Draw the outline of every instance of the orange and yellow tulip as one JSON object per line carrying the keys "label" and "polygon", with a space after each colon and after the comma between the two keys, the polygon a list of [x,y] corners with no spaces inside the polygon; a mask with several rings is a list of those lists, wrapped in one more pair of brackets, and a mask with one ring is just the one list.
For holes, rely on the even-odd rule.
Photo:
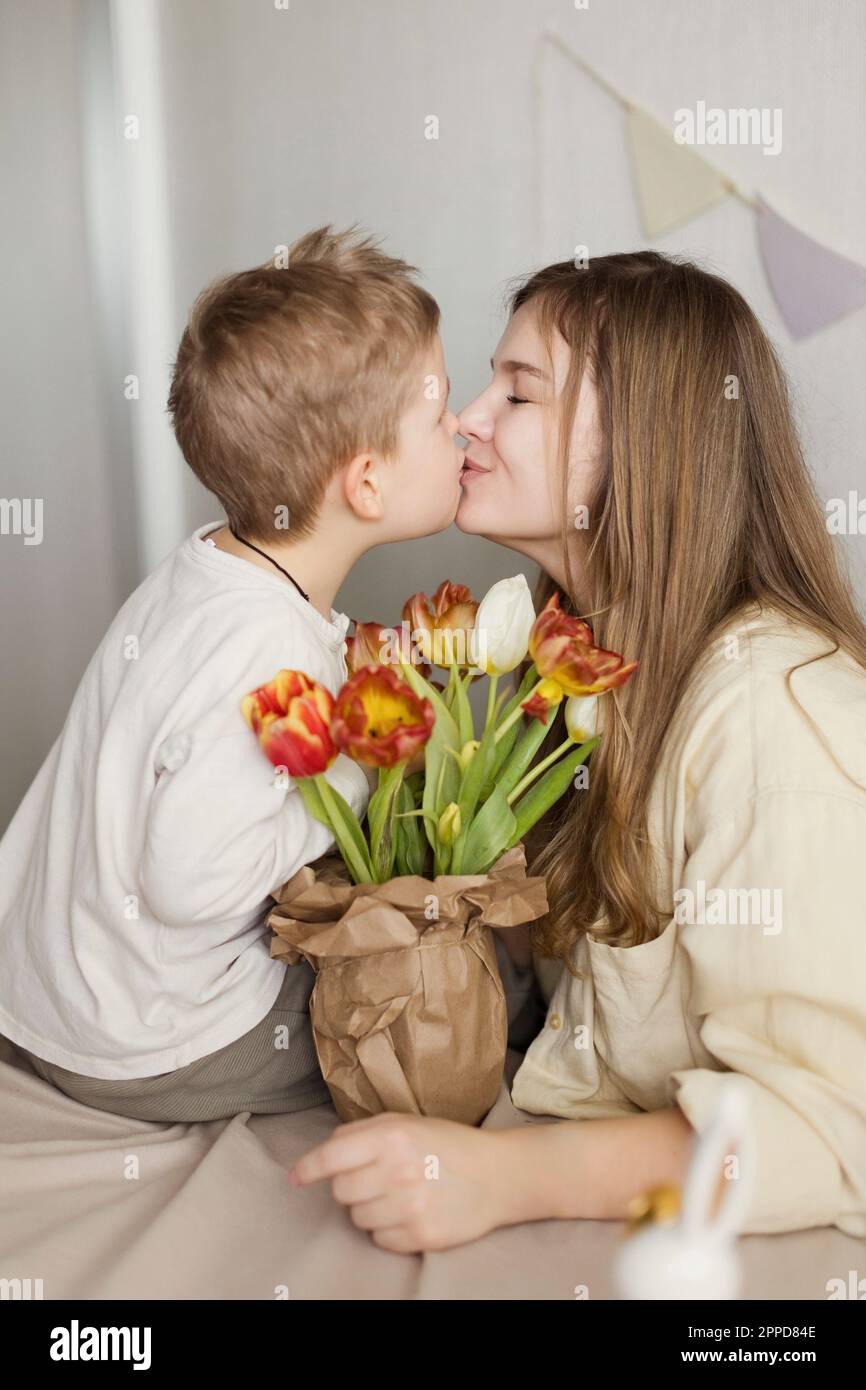
{"label": "orange and yellow tulip", "polygon": [[[386,638],[380,635],[392,631],[386,625],[373,622],[361,622],[355,620],[354,634],[346,639],[347,644],[346,659],[347,670],[350,677],[366,665],[389,665],[394,664],[387,659],[389,647]],[[428,678],[432,667],[426,663],[416,663],[416,668],[423,677]]]}
{"label": "orange and yellow tulip", "polygon": [[337,748],[361,763],[379,768],[391,768],[412,758],[429,740],[435,720],[435,712],[430,701],[416,696],[410,686],[389,666],[371,664],[355,672],[338,693],[331,723],[331,735]]}
{"label": "orange and yellow tulip", "polygon": [[365,666],[379,664],[383,665],[390,664],[382,660],[382,654],[385,647],[384,639],[379,634],[389,631],[386,625],[373,622],[361,622],[354,620],[354,634],[346,638],[346,660],[347,670],[350,676]]}
{"label": "orange and yellow tulip", "polygon": [[418,644],[424,656],[436,666],[449,667],[455,661],[458,666],[466,667],[472,665],[472,636],[479,604],[472,597],[469,587],[443,579],[430,600],[421,592],[415,594],[403,604],[402,619],[410,625],[412,634],[422,633]]}
{"label": "orange and yellow tulip", "polygon": [[540,719],[542,724],[546,724],[549,712],[560,704],[564,697],[563,689],[556,680],[544,678],[536,687],[530,698],[522,703],[521,707],[529,717]]}
{"label": "orange and yellow tulip", "polygon": [[591,628],[585,621],[561,612],[558,593],[554,593],[534,623],[529,636],[529,653],[541,677],[556,682],[567,696],[581,696],[600,693],[623,685],[637,668],[638,661],[626,663],[621,655],[595,646]]}

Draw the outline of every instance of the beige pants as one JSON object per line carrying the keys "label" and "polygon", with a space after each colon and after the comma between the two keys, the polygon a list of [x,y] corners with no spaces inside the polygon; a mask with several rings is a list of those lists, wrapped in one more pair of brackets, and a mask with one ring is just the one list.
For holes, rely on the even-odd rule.
{"label": "beige pants", "polygon": [[253,1113],[289,1113],[328,1102],[329,1092],[319,1069],[309,1018],[309,998],[316,975],[306,961],[286,968],[285,978],[276,1001],[260,1023],[233,1042],[175,1071],[139,1078],[108,1080],[85,1076],[46,1061],[18,1045],[11,1044],[27,1058],[36,1072],[70,1097],[88,1106],[137,1119],[156,1121],[202,1121],[225,1118],[246,1111]]}

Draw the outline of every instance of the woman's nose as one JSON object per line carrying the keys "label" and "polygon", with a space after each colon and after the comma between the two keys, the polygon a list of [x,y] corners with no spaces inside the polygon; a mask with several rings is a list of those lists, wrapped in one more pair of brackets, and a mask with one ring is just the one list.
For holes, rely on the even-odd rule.
{"label": "woman's nose", "polygon": [[465,438],[474,437],[486,442],[492,438],[493,428],[493,421],[489,410],[486,405],[483,393],[461,410],[457,417],[459,433]]}

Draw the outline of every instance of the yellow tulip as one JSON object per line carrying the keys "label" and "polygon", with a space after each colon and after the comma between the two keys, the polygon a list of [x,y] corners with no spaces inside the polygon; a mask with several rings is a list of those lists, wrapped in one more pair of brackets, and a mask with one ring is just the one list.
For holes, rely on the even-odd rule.
{"label": "yellow tulip", "polygon": [[441,845],[451,847],[461,831],[461,818],[459,806],[456,802],[451,802],[445,809],[439,819],[437,830],[438,838]]}

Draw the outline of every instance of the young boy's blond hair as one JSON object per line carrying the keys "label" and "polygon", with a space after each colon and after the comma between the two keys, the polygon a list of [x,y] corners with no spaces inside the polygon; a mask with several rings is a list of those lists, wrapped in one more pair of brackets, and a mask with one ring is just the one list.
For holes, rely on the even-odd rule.
{"label": "young boy's blond hair", "polygon": [[244,538],[273,539],[275,526],[294,539],[312,534],[322,498],[334,473],[363,449],[394,457],[400,418],[417,383],[413,376],[438,329],[440,311],[434,299],[414,282],[415,267],[381,252],[373,239],[354,228],[339,234],[324,226],[298,239],[282,258],[217,280],[198,297],[179,345],[168,403],[178,443],[193,473],[220,500],[230,526]]}

